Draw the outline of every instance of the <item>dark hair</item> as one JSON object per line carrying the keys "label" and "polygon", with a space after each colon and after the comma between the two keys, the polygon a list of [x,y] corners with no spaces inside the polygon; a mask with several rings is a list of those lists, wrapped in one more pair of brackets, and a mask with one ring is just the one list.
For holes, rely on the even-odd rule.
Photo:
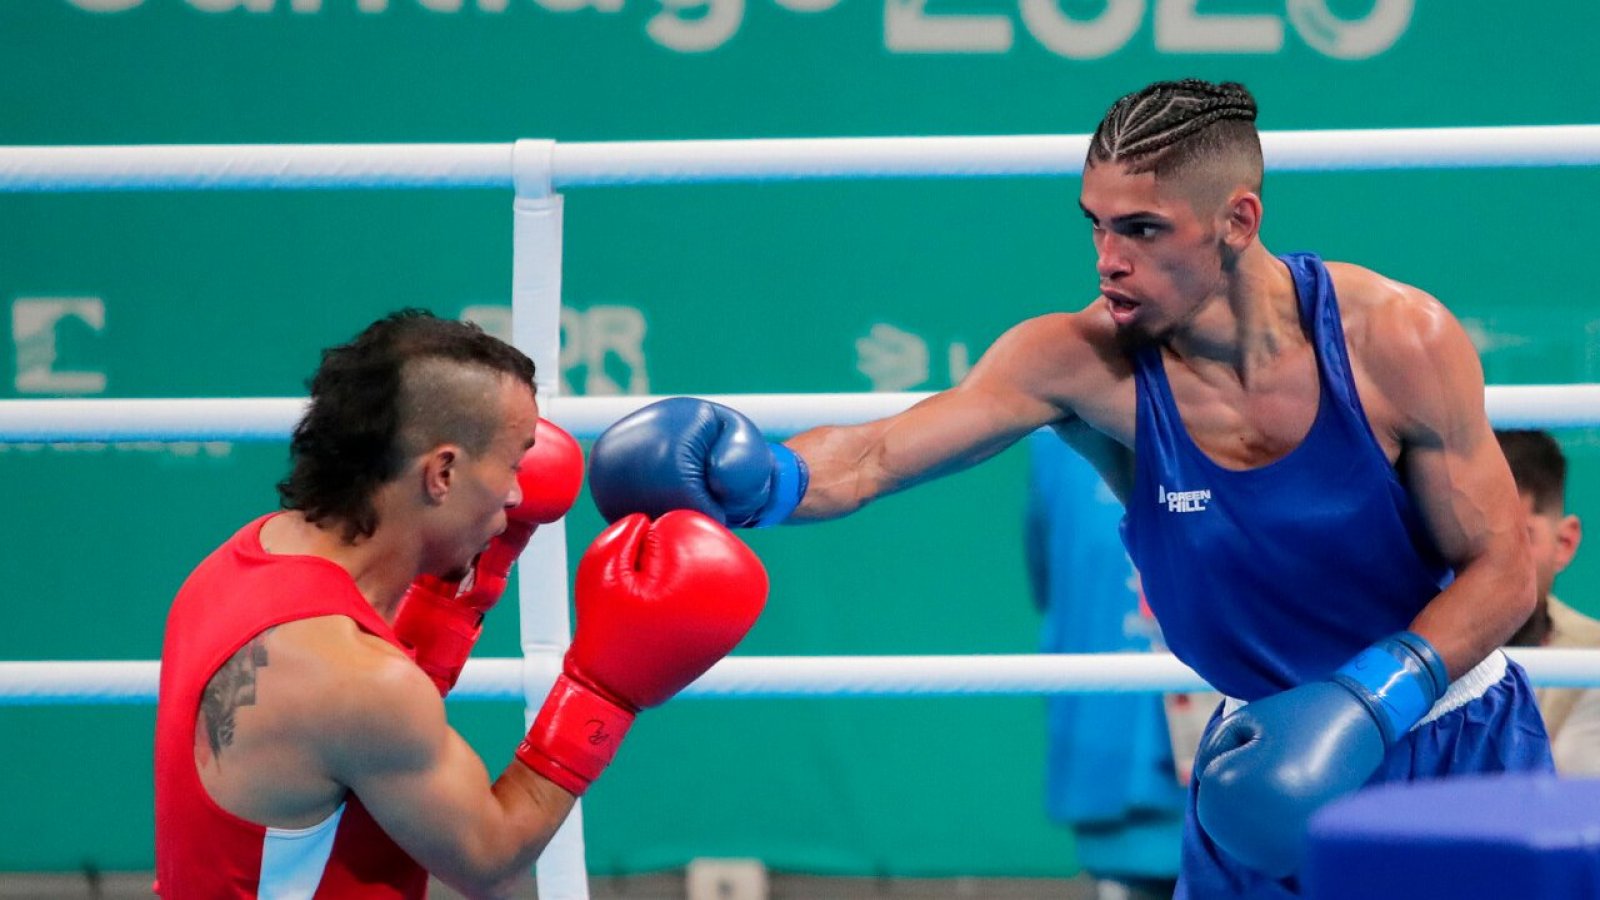
{"label": "dark hair", "polygon": [[1496,430],[1495,435],[1509,465],[1519,492],[1532,497],[1536,512],[1561,514],[1565,508],[1565,490],[1567,463],[1559,444],[1550,433],[1540,430]]}
{"label": "dark hair", "polygon": [[1260,141],[1255,125],[1257,107],[1254,98],[1244,86],[1235,82],[1213,83],[1196,79],[1157,82],[1117,100],[1108,110],[1091,139],[1087,162],[1091,165],[1109,161],[1123,164],[1133,173],[1153,172],[1161,179],[1197,161],[1232,155],[1242,159],[1254,169],[1254,188],[1259,190],[1262,167]]}
{"label": "dark hair", "polygon": [[346,541],[373,534],[378,524],[372,497],[376,488],[397,476],[409,456],[444,442],[459,443],[472,453],[484,452],[499,426],[498,392],[485,389],[486,377],[510,376],[534,389],[534,364],[525,354],[471,324],[439,318],[423,310],[407,309],[389,315],[367,327],[353,341],[323,351],[321,364],[309,382],[310,405],[294,430],[290,447],[291,473],[276,486],[284,509],[301,511],[311,523],[339,522]]}

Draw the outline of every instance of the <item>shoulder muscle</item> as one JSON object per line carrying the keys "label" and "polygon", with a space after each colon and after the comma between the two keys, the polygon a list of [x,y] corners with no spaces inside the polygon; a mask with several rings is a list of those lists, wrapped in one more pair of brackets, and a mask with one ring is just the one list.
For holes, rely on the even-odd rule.
{"label": "shoulder muscle", "polygon": [[1000,336],[960,386],[987,393],[1000,389],[1058,410],[1058,418],[1068,416],[1087,398],[1117,378],[1120,368],[1126,368],[1108,325],[1092,314],[1092,309],[1073,313],[1054,313],[1022,321]]}
{"label": "shoulder muscle", "polygon": [[348,619],[332,617],[301,621],[289,635],[281,627],[277,636],[293,642],[286,652],[299,677],[294,680],[295,704],[302,720],[303,732],[316,746],[331,775],[347,785],[351,767],[404,767],[425,764],[447,731],[443,702],[429,679],[414,662],[391,644],[363,631]]}
{"label": "shoulder muscle", "polygon": [[1347,337],[1356,365],[1378,391],[1377,403],[1390,412],[1402,439],[1434,442],[1484,415],[1483,373],[1476,350],[1460,323],[1438,299],[1421,290],[1356,267],[1329,265],[1340,283],[1341,310],[1345,315]]}

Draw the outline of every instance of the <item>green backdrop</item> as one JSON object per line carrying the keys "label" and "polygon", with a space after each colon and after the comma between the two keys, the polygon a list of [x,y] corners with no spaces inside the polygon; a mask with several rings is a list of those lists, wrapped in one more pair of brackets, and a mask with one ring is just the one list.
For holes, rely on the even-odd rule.
{"label": "green backdrop", "polygon": [[[1260,98],[1262,129],[1600,122],[1599,6],[1580,0],[1537,4],[1428,0],[883,0],[12,0],[0,6],[0,144],[611,140],[718,137],[1087,132],[1113,98],[1158,77],[1243,79]],[[574,392],[854,391],[945,387],[1011,322],[1093,296],[1093,258],[1071,178],[576,190],[567,200],[564,376]],[[10,310],[0,348],[0,397],[299,395],[321,349],[403,304],[490,318],[509,298],[510,194],[497,191],[0,196],[0,299]],[[589,863],[600,874],[673,867],[694,856],[756,856],[781,869],[853,874],[1071,874],[1071,841],[1042,817],[1043,701],[1031,697],[975,700],[682,701],[647,715],[587,805]],[[166,603],[189,567],[242,521],[272,506],[284,445],[1,445],[3,660],[156,657]],[[1588,270],[1600,173],[1566,170],[1272,176],[1267,189],[1267,246],[1359,261],[1436,293],[1474,330],[1492,383],[1600,381],[1600,338]],[[974,471],[885,502],[848,521],[748,535],[773,572],[773,601],[740,652],[758,654],[1030,652],[1038,625],[1025,593],[1019,540],[1024,462],[1015,450]],[[0,709],[0,869],[144,868],[151,865],[151,708]],[[451,715],[494,769],[507,762],[522,725],[514,704],[454,705]],[[1595,435],[1562,434],[1573,461],[1573,507],[1588,513],[1600,492]],[[1600,567],[1590,552],[1557,585],[1567,599],[1595,611]],[[494,614],[481,654],[516,653],[514,604]],[[570,523],[575,544],[600,527],[583,501]]]}

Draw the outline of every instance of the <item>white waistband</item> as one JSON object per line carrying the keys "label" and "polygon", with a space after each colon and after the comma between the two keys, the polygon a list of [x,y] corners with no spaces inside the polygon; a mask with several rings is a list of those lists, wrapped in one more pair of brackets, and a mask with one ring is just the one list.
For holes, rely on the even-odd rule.
{"label": "white waistband", "polygon": [[[1421,719],[1413,728],[1426,724],[1453,710],[1481,696],[1506,675],[1507,659],[1502,651],[1496,649],[1477,665],[1450,685],[1445,695],[1438,700],[1426,716]],[[1246,701],[1231,697],[1224,697],[1223,716],[1231,714],[1246,705]]]}

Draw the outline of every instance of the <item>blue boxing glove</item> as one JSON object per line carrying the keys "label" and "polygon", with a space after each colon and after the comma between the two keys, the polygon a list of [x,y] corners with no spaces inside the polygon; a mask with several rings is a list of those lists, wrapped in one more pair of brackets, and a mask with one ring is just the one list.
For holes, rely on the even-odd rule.
{"label": "blue boxing glove", "polygon": [[1194,768],[1197,780],[1197,815],[1202,830],[1223,850],[1255,869],[1281,879],[1300,868],[1308,820],[1321,806],[1364,785],[1378,769],[1387,750],[1423,718],[1449,687],[1444,661],[1427,641],[1409,630],[1384,639],[1363,651],[1326,680],[1308,683],[1249,704],[1222,720],[1198,749]]}
{"label": "blue boxing glove", "polygon": [[590,455],[589,482],[594,501],[608,523],[639,511],[654,518],[674,509],[693,509],[731,527],[760,527],[782,523],[800,503],[809,482],[805,462],[785,446],[767,441],[752,421],[729,407],[696,398],[679,397],[658,401],[619,420],[599,437]]}

